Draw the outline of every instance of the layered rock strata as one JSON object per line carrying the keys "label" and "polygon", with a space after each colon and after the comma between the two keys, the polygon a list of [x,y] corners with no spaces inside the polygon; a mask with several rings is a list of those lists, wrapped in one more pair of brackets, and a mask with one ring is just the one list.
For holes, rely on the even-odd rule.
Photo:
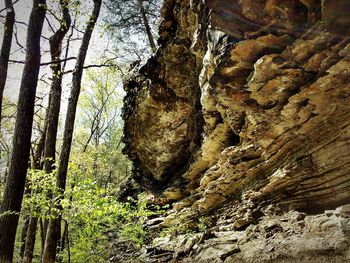
{"label": "layered rock strata", "polygon": [[162,10],[163,20],[160,27],[159,51],[147,63],[134,70],[124,86],[127,92],[124,109],[126,154],[134,161],[134,178],[155,195],[155,202],[173,204],[173,213],[169,219],[185,213],[191,218],[215,212],[218,207],[235,201],[250,202],[264,206],[277,205],[286,211],[295,210],[315,214],[350,202],[350,16],[350,0],[258,0],[208,0],[204,2],[197,0],[165,0]]}

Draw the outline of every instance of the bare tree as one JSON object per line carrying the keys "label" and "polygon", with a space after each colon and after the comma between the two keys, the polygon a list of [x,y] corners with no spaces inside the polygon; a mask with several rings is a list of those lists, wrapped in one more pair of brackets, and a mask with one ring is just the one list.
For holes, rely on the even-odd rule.
{"label": "bare tree", "polygon": [[33,0],[33,5],[29,21],[29,25],[27,34],[26,51],[26,56],[25,65],[23,71],[18,103],[16,123],[14,132],[12,153],[5,188],[4,195],[0,211],[0,263],[8,263],[12,262],[15,238],[22,201],[29,159],[34,109],[35,97],[37,85],[40,66],[40,42],[42,30],[46,12],[46,0]]}
{"label": "bare tree", "polygon": [[0,122],[1,120],[2,104],[3,96],[3,92],[5,87],[7,76],[9,58],[11,49],[11,45],[13,36],[13,32],[15,20],[15,9],[14,11],[12,0],[5,0],[5,6],[7,13],[5,19],[4,28],[4,32],[0,55]]}
{"label": "bare tree", "polygon": [[[73,75],[72,82],[72,88],[69,100],[65,124],[63,143],[59,159],[56,183],[61,199],[65,191],[69,159],[71,149],[75,118],[78,100],[81,88],[81,84],[86,56],[93,31],[101,9],[102,0],[93,0],[94,6],[93,10],[84,33]],[[60,237],[61,214],[58,217],[50,220],[46,236],[43,260],[46,263],[55,263],[57,244]],[[62,206],[58,203],[57,208],[62,211]]]}

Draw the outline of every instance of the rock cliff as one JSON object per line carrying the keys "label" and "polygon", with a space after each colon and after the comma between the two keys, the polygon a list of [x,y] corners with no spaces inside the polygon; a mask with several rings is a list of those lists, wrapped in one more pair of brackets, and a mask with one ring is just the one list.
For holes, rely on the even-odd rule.
{"label": "rock cliff", "polygon": [[[215,254],[215,260],[229,262],[291,262],[296,259],[302,262],[344,262],[350,260],[349,243],[349,216],[346,204],[350,202],[350,18],[350,0],[341,0],[164,0],[160,30],[159,48],[156,54],[140,67],[134,68],[125,84],[127,94],[124,107],[125,133],[125,152],[134,163],[134,179],[155,195],[154,203],[173,205],[162,226],[170,226],[175,218],[183,218],[189,224],[204,216],[211,219],[211,227],[219,239],[232,233],[221,234],[223,217],[228,231],[237,231],[241,234],[256,236],[231,250],[221,249],[225,256]],[[181,255],[192,262],[204,262],[208,248],[194,252],[193,246]],[[338,208],[346,211],[341,215],[325,215],[324,210]],[[292,213],[299,213],[303,219],[294,219]],[[272,236],[273,241],[269,247],[267,240]],[[269,212],[272,207],[282,212]],[[267,233],[271,223],[272,234]]]}

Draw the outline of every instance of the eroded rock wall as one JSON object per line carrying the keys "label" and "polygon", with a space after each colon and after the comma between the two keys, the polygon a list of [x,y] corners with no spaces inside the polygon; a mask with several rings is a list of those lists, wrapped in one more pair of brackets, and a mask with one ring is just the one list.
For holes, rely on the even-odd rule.
{"label": "eroded rock wall", "polygon": [[349,18],[350,2],[346,0],[340,1],[280,1],[276,0],[260,1],[207,1],[205,5],[199,1],[184,1],[166,0],[162,10],[163,20],[160,29],[160,48],[155,56],[133,74],[126,85],[127,95],[124,107],[126,152],[134,162],[139,181],[146,181],[145,188],[165,190],[166,186],[172,187],[175,199],[195,195],[192,209],[205,210],[213,208],[233,196],[268,202],[280,202],[290,208],[302,209],[321,208],[338,205],[348,201],[350,196],[349,134],[350,114],[349,98],[350,92],[350,61]]}
{"label": "eroded rock wall", "polygon": [[181,174],[186,170],[186,166],[190,164],[191,157],[200,147],[202,128],[201,106],[199,101],[200,93],[200,87],[198,81],[198,77],[201,67],[201,62],[192,50],[192,38],[197,27],[199,16],[190,8],[188,1],[167,1],[163,4],[162,13],[164,19],[161,25],[160,38],[161,47],[158,51],[156,56],[150,58],[147,64],[141,66],[138,70],[126,83],[127,95],[124,108],[126,152],[135,163],[135,176],[146,188],[154,190],[164,190],[164,187],[174,184],[178,184],[182,181]]}
{"label": "eroded rock wall", "polygon": [[160,28],[160,47],[155,56],[149,59],[147,63],[135,69],[126,84],[127,95],[124,108],[126,154],[133,160],[135,177],[144,187],[156,194],[155,203],[173,203],[172,218],[185,213],[193,217],[213,212],[219,207],[235,201],[253,203],[260,206],[277,205],[285,210],[295,210],[313,213],[330,209],[350,202],[350,0],[344,0],[243,0],[165,0],[162,11],[163,19]]}

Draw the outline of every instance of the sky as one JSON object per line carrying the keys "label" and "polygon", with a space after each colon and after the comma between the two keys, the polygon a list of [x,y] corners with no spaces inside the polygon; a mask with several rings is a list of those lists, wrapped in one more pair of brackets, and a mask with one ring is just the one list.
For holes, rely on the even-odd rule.
{"label": "sky", "polygon": [[[107,39],[102,32],[101,23],[98,24],[94,31],[86,60],[85,65],[92,64],[98,60],[102,50],[104,50],[109,44]],[[23,64],[9,63],[8,78],[5,89],[4,95],[9,97],[13,101],[17,101],[23,67]],[[16,21],[28,24],[32,3],[30,0],[20,0],[15,5]],[[48,93],[49,86],[44,82],[49,83],[49,79],[51,74],[50,66],[44,66],[46,67],[41,67],[39,80],[40,79],[44,80],[39,82],[37,92],[38,96],[40,96]],[[22,51],[14,38],[12,45],[10,59],[24,62],[25,56],[23,49]],[[27,27],[20,23],[16,23],[18,34],[17,38],[20,45],[25,46],[26,34]],[[48,62],[50,61],[48,40],[42,39],[41,45],[42,51],[43,49],[41,60],[43,62]],[[67,99],[69,91],[69,86],[71,75],[64,78],[65,85],[64,92],[64,101]],[[70,50],[70,56],[76,56],[78,52],[80,43],[79,41],[75,41]],[[45,22],[42,35],[48,38],[54,33],[49,28],[47,22]],[[92,1],[84,1],[84,4],[87,8],[87,10],[91,10],[92,5]],[[67,70],[74,68],[74,61],[67,64]],[[3,29],[3,23],[1,23],[0,29],[0,41],[2,41]],[[0,3],[0,10],[4,8],[4,4],[2,0]],[[4,16],[6,12],[2,12],[0,15]],[[84,25],[84,21],[80,21],[80,24]],[[1,16],[1,22],[5,19]],[[53,6],[51,10],[56,10]],[[47,14],[47,18],[51,15]],[[100,18],[98,22],[102,22]],[[79,28],[83,31],[83,27]]]}

